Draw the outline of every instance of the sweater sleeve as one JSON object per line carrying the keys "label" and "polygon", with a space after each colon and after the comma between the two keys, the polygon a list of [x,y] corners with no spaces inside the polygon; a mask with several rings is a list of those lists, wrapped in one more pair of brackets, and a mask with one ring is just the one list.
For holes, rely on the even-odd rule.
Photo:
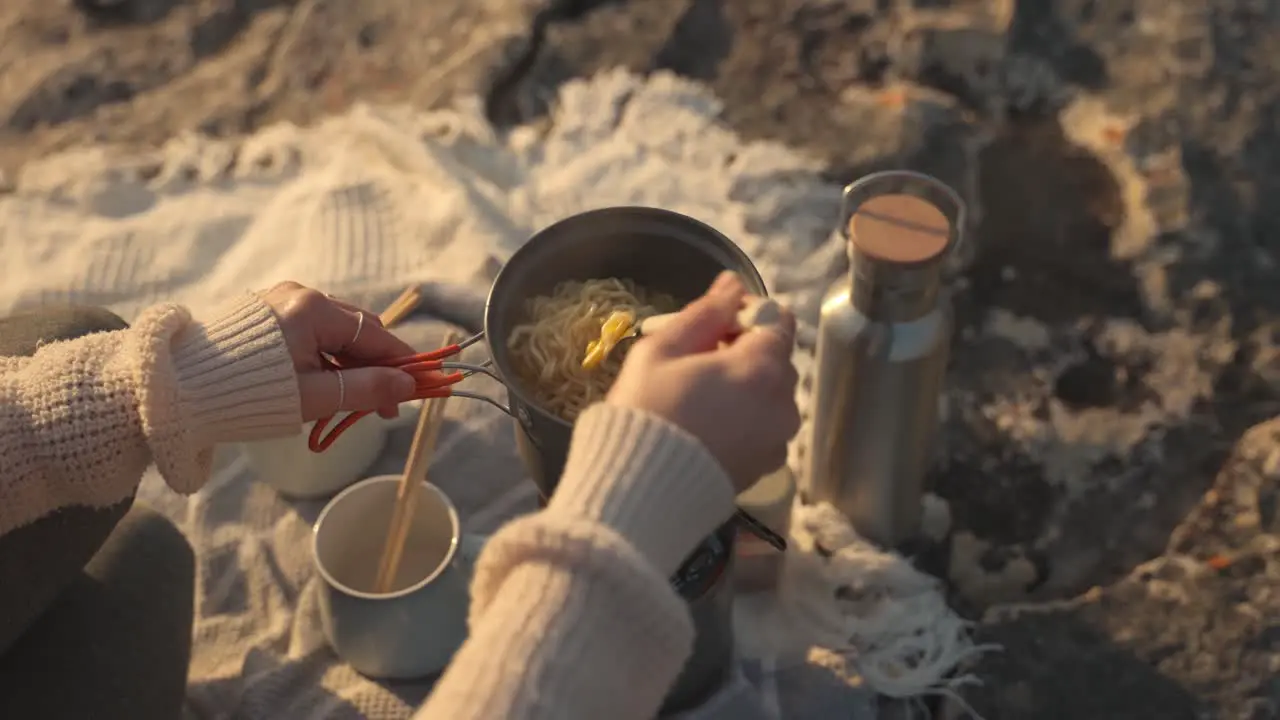
{"label": "sweater sleeve", "polygon": [[286,344],[271,309],[255,296],[246,294],[211,322],[194,322],[186,309],[169,303],[142,312],[131,328],[47,344],[30,357],[0,359],[0,535],[69,504],[104,508],[131,495],[148,465],[154,460],[169,486],[182,493],[194,492],[208,479],[214,443],[297,432],[301,419],[297,382]]}
{"label": "sweater sleeve", "polygon": [[490,539],[479,559],[471,591],[470,634],[418,716],[419,720],[620,720],[653,718],[690,654],[694,631],[688,609],[668,580],[696,544],[732,515],[734,496],[731,484],[718,463],[698,441],[672,424],[638,411],[597,404],[579,416],[564,475],[547,509],[509,523]]}

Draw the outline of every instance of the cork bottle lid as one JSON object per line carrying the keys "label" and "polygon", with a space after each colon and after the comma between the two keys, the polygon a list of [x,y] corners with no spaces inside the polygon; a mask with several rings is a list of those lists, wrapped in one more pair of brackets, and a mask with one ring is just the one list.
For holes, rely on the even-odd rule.
{"label": "cork bottle lid", "polygon": [[848,228],[849,236],[855,248],[866,256],[892,263],[911,264],[932,260],[946,250],[950,239],[950,222],[941,210],[927,200],[913,195],[899,194],[888,194],[871,198],[861,205],[850,219]]}

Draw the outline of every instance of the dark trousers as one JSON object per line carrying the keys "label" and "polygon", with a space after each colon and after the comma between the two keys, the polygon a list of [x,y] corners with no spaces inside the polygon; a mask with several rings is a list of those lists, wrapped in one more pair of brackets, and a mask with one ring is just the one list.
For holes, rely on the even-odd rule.
{"label": "dark trousers", "polygon": [[[194,556],[183,535],[163,516],[129,499],[109,508],[66,507],[0,537],[0,719],[172,720],[181,717],[192,635]],[[32,356],[39,344],[127,327],[122,319],[101,309],[47,310],[0,319],[0,356]]]}

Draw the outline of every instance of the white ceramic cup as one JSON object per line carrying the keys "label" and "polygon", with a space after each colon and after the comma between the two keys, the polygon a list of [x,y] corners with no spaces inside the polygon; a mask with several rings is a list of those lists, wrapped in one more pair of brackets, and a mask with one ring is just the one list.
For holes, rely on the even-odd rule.
{"label": "white ceramic cup", "polygon": [[390,593],[375,593],[373,589],[400,478],[388,475],[365,479],[345,489],[330,501],[316,521],[313,537],[313,557],[320,581],[320,611],[324,633],[337,655],[363,675],[378,679],[418,679],[441,672],[467,636],[468,592],[474,564],[487,537],[463,535],[456,509],[442,490],[425,481],[416,495],[417,506],[402,555],[402,561]]}
{"label": "white ceramic cup", "polygon": [[[403,406],[399,418],[386,420],[375,414],[366,416],[344,431],[328,449],[320,453],[312,452],[308,446],[308,439],[314,423],[306,423],[299,435],[263,441],[242,444],[250,465],[257,478],[283,495],[298,499],[310,499],[330,496],[359,479],[377,460],[392,429],[416,422],[416,404]],[[330,422],[325,431],[330,431],[347,413],[342,413]]]}

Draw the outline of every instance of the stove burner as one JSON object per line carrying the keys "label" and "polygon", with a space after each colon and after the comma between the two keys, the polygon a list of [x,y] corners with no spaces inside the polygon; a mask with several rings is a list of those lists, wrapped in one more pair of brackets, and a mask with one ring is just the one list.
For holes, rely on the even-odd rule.
{"label": "stove burner", "polygon": [[[727,525],[720,528],[713,534],[702,541],[693,552],[681,565],[671,579],[672,585],[685,600],[696,600],[704,595],[715,586],[728,565],[732,551],[726,539],[734,534],[733,520]],[[541,509],[546,509],[548,499],[539,492],[538,502]]]}
{"label": "stove burner", "polygon": [[699,544],[692,555],[684,562],[673,577],[672,582],[676,590],[687,600],[697,599],[714,587],[728,564],[730,556],[730,548],[723,538],[721,532],[719,530]]}

